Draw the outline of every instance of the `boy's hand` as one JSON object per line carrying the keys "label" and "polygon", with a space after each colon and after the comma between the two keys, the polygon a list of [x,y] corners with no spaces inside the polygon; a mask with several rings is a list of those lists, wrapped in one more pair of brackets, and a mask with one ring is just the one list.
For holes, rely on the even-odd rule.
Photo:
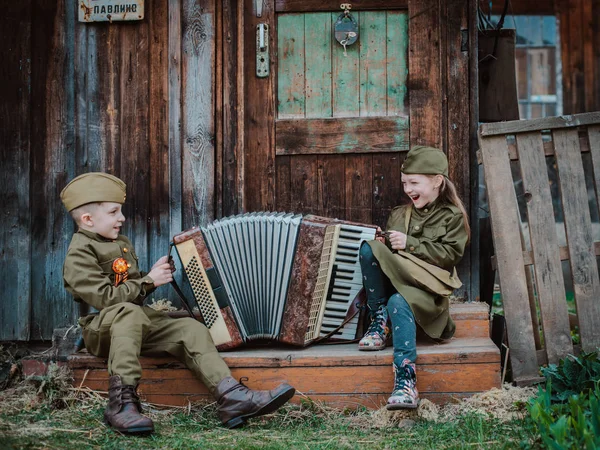
{"label": "boy's hand", "polygon": [[390,231],[389,234],[389,239],[392,249],[397,250],[404,250],[406,247],[407,234],[396,231]]}
{"label": "boy's hand", "polygon": [[172,274],[174,267],[172,266],[172,262],[169,261],[167,256],[163,256],[155,263],[148,275],[153,280],[156,287],[169,283],[173,280]]}

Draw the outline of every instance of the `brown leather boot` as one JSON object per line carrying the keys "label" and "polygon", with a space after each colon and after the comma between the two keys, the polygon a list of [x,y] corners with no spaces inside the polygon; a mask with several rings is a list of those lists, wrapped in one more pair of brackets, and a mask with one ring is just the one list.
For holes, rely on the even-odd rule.
{"label": "brown leather boot", "polygon": [[285,383],[270,391],[255,391],[238,382],[233,377],[225,377],[216,387],[214,393],[218,406],[218,414],[221,421],[227,428],[235,428],[241,426],[250,418],[272,413],[293,397],[296,389]]}
{"label": "brown leather boot", "polygon": [[105,422],[119,432],[126,434],[148,434],[154,432],[154,426],[151,419],[141,414],[141,405],[134,385],[123,385],[120,376],[116,375],[109,378],[109,401],[104,413]]}

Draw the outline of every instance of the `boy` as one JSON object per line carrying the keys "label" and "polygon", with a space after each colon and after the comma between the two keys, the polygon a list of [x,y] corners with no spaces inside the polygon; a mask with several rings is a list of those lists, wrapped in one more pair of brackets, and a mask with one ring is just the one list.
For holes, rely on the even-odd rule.
{"label": "boy", "polygon": [[142,374],[138,355],[160,355],[169,354],[181,360],[209,389],[217,401],[219,418],[227,428],[242,426],[247,419],[275,411],[292,397],[296,390],[285,383],[270,391],[252,391],[232,378],[229,369],[218,353],[206,326],[191,318],[175,319],[143,305],[144,298],[158,287],[172,281],[172,267],[166,256],[161,257],[147,274],[139,271],[136,254],[131,242],[119,233],[125,218],[121,211],[126,195],[126,185],[122,180],[106,173],[87,173],[74,178],[61,192],[61,200],[79,227],[72,239],[63,266],[64,285],[77,301],[86,303],[100,312],[80,318],[85,345],[92,355],[108,358],[109,382],[109,400],[104,415],[105,421],[117,431],[130,434],[143,434],[154,432],[153,422],[141,413],[141,405],[135,389]]}

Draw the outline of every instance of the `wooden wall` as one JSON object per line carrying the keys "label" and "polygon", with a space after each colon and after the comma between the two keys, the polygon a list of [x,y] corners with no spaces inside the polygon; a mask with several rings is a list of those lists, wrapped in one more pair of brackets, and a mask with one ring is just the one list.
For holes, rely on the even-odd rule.
{"label": "wooden wall", "polygon": [[[0,302],[0,340],[37,340],[50,338],[55,327],[73,324],[79,315],[79,309],[62,287],[62,261],[75,226],[60,204],[59,193],[68,180],[81,173],[92,171],[107,171],[124,179],[128,185],[124,233],[133,238],[143,268],[168,252],[169,237],[185,228],[212,220],[215,215],[215,60],[216,2],[212,0],[146,0],[146,18],[142,22],[81,24],[77,20],[77,2],[73,0],[0,0],[1,75],[0,92],[0,146],[2,153],[1,187],[4,207],[0,225],[2,244],[0,268],[4,282],[3,296]],[[156,293],[159,298],[168,294],[166,288]]]}
{"label": "wooden wall", "polygon": [[[142,266],[146,267],[166,251],[171,235],[195,224],[205,224],[213,218],[275,204],[274,140],[254,133],[264,119],[264,109],[250,110],[244,106],[249,91],[260,88],[255,77],[245,79],[243,64],[254,56],[254,41],[245,39],[243,27],[255,20],[251,1],[219,0],[146,0],[146,18],[140,23],[78,24],[75,0],[0,0],[2,15],[0,19],[0,147],[2,162],[0,181],[4,207],[0,225],[2,248],[0,266],[4,287],[0,307],[0,340],[47,340],[55,327],[73,324],[80,312],[62,287],[61,266],[74,226],[60,204],[59,191],[74,175],[95,170],[108,170],[128,182],[127,222],[124,232],[133,238]],[[410,143],[440,146],[449,154],[451,177],[457,181],[460,194],[474,212],[476,189],[472,153],[476,122],[476,54],[467,50],[476,47],[475,0],[406,0],[409,17],[409,90]],[[477,265],[466,258],[460,270],[468,299],[477,296]],[[369,176],[396,171],[400,159],[394,165],[373,166]],[[365,198],[375,206],[383,201],[373,191],[365,190]],[[295,3],[281,0],[265,3],[265,15],[276,6]],[[478,255],[477,242],[472,242],[471,255]],[[156,293],[157,298],[167,296],[168,287]],[[356,171],[347,171],[347,176],[358,180]],[[386,202],[396,194],[388,191]],[[325,2],[311,1],[317,8]]]}

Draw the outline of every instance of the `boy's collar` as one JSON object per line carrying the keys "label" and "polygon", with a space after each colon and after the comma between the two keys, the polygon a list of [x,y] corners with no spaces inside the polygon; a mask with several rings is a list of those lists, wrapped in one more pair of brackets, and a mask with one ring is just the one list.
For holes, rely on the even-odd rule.
{"label": "boy's collar", "polygon": [[108,239],[95,232],[79,228],[77,232],[81,233],[90,238],[98,241],[111,242],[115,241],[112,239]]}

